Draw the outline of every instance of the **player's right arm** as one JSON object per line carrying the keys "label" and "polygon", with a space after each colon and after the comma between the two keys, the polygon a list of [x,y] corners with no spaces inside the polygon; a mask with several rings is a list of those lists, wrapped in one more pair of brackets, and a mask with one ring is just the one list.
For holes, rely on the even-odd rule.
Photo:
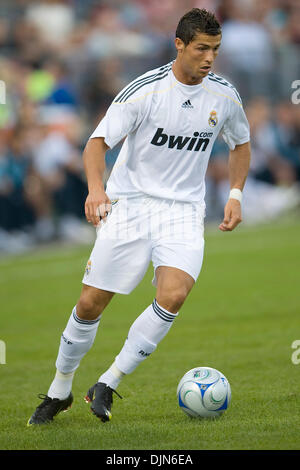
{"label": "player's right arm", "polygon": [[88,187],[88,195],[85,204],[85,214],[88,222],[92,223],[96,227],[100,222],[100,216],[105,220],[107,213],[109,213],[111,208],[111,202],[104,190],[103,177],[105,169],[105,153],[109,148],[105,142],[103,137],[96,137],[98,138],[89,139],[84,150],[83,159],[84,166]]}

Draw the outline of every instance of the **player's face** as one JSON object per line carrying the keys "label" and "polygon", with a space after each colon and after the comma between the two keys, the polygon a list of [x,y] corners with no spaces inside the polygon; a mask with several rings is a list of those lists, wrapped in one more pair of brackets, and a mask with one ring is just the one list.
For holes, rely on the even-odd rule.
{"label": "player's face", "polygon": [[190,77],[193,82],[200,82],[209,72],[218,53],[221,42],[221,34],[214,36],[202,33],[198,33],[193,40],[186,47],[181,39],[176,38],[175,43],[178,53],[178,58],[180,65],[183,74]]}

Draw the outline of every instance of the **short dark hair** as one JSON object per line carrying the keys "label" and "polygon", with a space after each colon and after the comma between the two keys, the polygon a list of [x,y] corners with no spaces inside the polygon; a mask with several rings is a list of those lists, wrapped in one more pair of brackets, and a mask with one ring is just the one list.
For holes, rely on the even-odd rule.
{"label": "short dark hair", "polygon": [[187,46],[194,38],[197,33],[203,33],[214,36],[222,33],[220,24],[216,18],[214,14],[204,9],[194,8],[182,17],[179,22],[176,31],[176,37],[180,38]]}

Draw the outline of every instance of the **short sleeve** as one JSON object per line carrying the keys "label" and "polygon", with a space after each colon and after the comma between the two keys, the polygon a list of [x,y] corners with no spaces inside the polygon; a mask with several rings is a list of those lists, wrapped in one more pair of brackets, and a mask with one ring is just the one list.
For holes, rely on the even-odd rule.
{"label": "short sleeve", "polygon": [[236,102],[231,102],[230,107],[230,113],[223,127],[222,134],[224,140],[227,144],[229,146],[230,150],[234,150],[235,146],[238,145],[243,144],[250,141],[250,135],[249,124],[247,118],[243,109],[242,105]]}
{"label": "short sleeve", "polygon": [[108,109],[105,115],[98,125],[97,127],[89,138],[104,137],[105,143],[111,148],[118,144],[123,138],[135,130],[141,121],[142,111],[141,103],[139,101],[135,102],[131,101],[129,102],[119,103],[113,102]]}

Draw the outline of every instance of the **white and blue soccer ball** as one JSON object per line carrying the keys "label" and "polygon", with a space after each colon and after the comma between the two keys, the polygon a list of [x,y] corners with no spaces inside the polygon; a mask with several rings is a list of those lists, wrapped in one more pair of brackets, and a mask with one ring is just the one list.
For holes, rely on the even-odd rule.
{"label": "white and blue soccer ball", "polygon": [[190,370],[183,376],[178,385],[177,390],[177,396],[180,408],[189,416],[201,418],[215,418],[220,416],[229,406],[231,399],[231,390],[230,385],[226,377],[216,369],[208,367],[197,367]]}

